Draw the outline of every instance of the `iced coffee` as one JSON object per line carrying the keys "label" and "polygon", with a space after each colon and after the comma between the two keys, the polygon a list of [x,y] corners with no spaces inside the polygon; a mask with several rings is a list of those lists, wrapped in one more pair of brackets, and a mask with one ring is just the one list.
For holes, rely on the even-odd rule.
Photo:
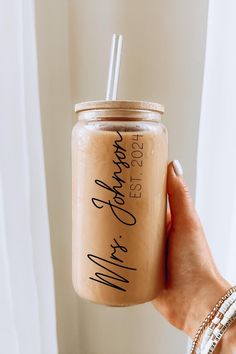
{"label": "iced coffee", "polygon": [[112,101],[86,102],[75,106],[79,120],[73,130],[72,139],[72,169],[73,237],[72,254],[74,288],[81,297],[97,303],[113,306],[127,306],[146,302],[155,298],[164,285],[164,265],[166,202],[166,180],[168,153],[167,130],[161,122],[163,107],[158,104],[146,102]]}

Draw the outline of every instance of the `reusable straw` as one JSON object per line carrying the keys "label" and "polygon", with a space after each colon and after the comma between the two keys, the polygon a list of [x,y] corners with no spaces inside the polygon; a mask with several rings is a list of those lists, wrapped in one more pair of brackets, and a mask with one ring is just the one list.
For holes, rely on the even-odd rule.
{"label": "reusable straw", "polygon": [[116,100],[117,96],[117,92],[119,76],[120,67],[120,63],[122,48],[122,42],[123,38],[122,35],[113,34],[112,41],[110,57],[109,72],[107,85],[106,100]]}

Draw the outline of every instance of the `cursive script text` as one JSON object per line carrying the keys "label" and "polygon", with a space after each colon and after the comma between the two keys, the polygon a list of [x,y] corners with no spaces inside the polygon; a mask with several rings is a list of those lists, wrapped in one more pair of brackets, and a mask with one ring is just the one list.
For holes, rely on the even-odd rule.
{"label": "cursive script text", "polygon": [[123,191],[123,187],[126,182],[125,181],[122,175],[123,169],[127,169],[131,167],[126,160],[126,149],[122,145],[123,138],[120,132],[116,131],[118,135],[118,139],[116,139],[113,145],[115,149],[114,153],[116,158],[112,161],[116,169],[114,172],[112,177],[116,182],[116,184],[112,186],[109,185],[103,181],[96,179],[95,182],[98,186],[107,190],[112,193],[112,200],[104,200],[97,198],[92,198],[92,203],[96,208],[101,209],[107,205],[110,209],[113,215],[123,224],[132,226],[136,223],[136,219],[134,215],[125,208],[125,196]]}
{"label": "cursive script text", "polygon": [[[127,253],[127,248],[120,244],[114,237],[115,244],[110,244],[113,251],[110,256],[110,259],[103,258],[92,254],[87,254],[87,257],[94,263],[104,270],[103,272],[95,272],[95,277],[88,277],[92,280],[111,287],[121,291],[126,291],[126,289],[120,285],[117,284],[117,282],[125,283],[129,283],[128,279],[119,274],[119,269],[125,269],[134,271],[138,269],[126,266],[123,264],[123,260],[116,254],[118,251]],[[117,267],[116,271],[110,269],[115,266]],[[109,260],[112,259],[113,261]]]}

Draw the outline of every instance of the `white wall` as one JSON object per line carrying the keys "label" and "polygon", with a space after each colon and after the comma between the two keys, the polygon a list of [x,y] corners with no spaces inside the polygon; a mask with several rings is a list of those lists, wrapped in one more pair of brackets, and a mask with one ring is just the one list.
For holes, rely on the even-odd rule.
{"label": "white wall", "polygon": [[125,309],[108,308],[92,304],[77,298],[73,291],[71,283],[71,212],[70,139],[70,131],[75,118],[72,111],[74,103],[83,100],[102,99],[105,95],[110,43],[113,32],[122,33],[124,37],[124,44],[119,91],[119,98],[128,99],[143,99],[157,101],[165,105],[166,109],[164,120],[169,130],[170,150],[170,159],[179,158],[183,164],[187,181],[193,194],[195,190],[195,167],[205,42],[208,1],[171,0],[67,0],[36,0],[37,32],[42,119],[44,135],[48,196],[55,277],[59,345],[61,354],[165,354],[172,353],[179,354],[184,352],[186,338],[178,331],[168,325],[149,304]]}

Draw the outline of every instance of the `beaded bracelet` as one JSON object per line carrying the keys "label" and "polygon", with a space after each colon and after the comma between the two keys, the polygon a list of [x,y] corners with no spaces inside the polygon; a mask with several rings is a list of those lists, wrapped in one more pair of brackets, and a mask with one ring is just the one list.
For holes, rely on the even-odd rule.
{"label": "beaded bracelet", "polygon": [[211,323],[207,329],[202,340],[201,347],[201,352],[203,351],[212,334],[214,330],[217,326],[221,320],[224,316],[226,312],[229,308],[236,300],[236,292],[234,292],[234,293],[230,295],[228,299],[224,301],[224,302],[219,309],[216,315],[213,319]]}
{"label": "beaded bracelet", "polygon": [[204,351],[203,349],[202,354],[212,354],[220,341],[222,339],[223,335],[230,326],[236,319],[236,304],[232,305],[234,307],[231,315],[229,313],[229,316],[225,316],[214,331],[211,337],[206,345]]}
{"label": "beaded bracelet", "polygon": [[214,317],[221,306],[225,301],[225,300],[229,298],[230,295],[236,291],[236,286],[234,286],[227,291],[216,304],[212,310],[207,316],[204,320],[196,333],[196,334],[192,343],[192,348],[191,346],[190,354],[195,354],[198,343],[202,335],[206,328]]}

